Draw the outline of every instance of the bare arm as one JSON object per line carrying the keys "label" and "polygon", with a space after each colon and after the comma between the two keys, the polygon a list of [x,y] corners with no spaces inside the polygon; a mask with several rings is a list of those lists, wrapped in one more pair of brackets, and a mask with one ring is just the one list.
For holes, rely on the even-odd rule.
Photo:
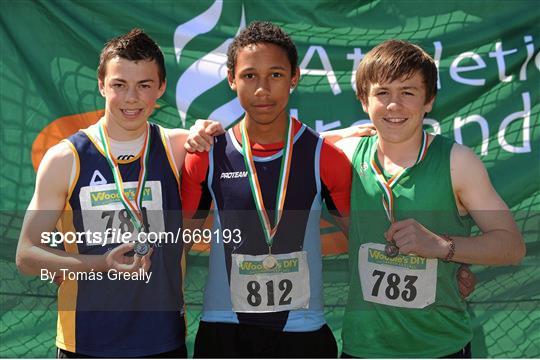
{"label": "bare arm", "polygon": [[68,145],[64,143],[60,143],[49,150],[45,155],[39,167],[37,174],[35,192],[27,210],[21,231],[16,254],[16,263],[20,272],[29,275],[38,275],[43,268],[51,272],[58,272],[63,269],[76,272],[97,271],[105,271],[112,268],[122,271],[132,271],[139,268],[143,262],[146,269],[150,266],[149,255],[142,260],[138,257],[127,260],[124,254],[132,250],[132,244],[123,244],[105,255],[88,255],[74,254],[52,248],[43,243],[41,238],[43,233],[53,231],[64,209],[68,194],[71,171],[75,157]]}
{"label": "bare arm", "polygon": [[16,256],[17,267],[22,273],[30,275],[39,275],[42,268],[56,272],[63,268],[73,271],[89,271],[93,269],[97,271],[105,269],[106,264],[103,256],[89,256],[74,254],[69,254],[63,251],[50,248],[41,241],[42,233],[53,231],[65,205],[66,199],[68,194],[69,182],[72,166],[75,159],[67,144],[60,143],[49,150],[45,155],[39,167],[37,174],[35,191],[26,213],[19,240]]}
{"label": "bare arm", "polygon": [[376,134],[376,131],[372,123],[368,124],[357,125],[341,129],[326,131],[319,134],[332,144],[336,144],[338,141],[349,138],[354,138],[368,136],[372,136]]}
{"label": "bare arm", "polygon": [[337,147],[343,151],[343,152],[347,157],[350,163],[352,164],[353,155],[360,140],[360,138],[358,137],[352,137],[348,138],[345,138],[338,141],[334,144]]}
{"label": "bare arm", "polygon": [[169,140],[173,157],[177,172],[180,173],[183,166],[184,161],[186,154],[185,145],[187,139],[189,135],[189,131],[184,129],[165,129],[165,135]]}
{"label": "bare arm", "polygon": [[495,265],[518,264],[525,255],[525,246],[519,230],[507,206],[492,186],[487,172],[482,162],[469,148],[455,144],[452,150],[451,157],[451,170],[453,187],[458,201],[458,206],[462,207],[469,212],[482,232],[479,236],[466,238],[452,237],[456,244],[456,251],[452,260],[465,263]]}
{"label": "bare arm", "polygon": [[[455,241],[455,252],[451,260],[469,264],[500,265],[518,264],[525,255],[525,245],[515,222],[507,206],[494,189],[490,181],[486,170],[482,162],[469,148],[455,144],[451,153],[451,172],[453,188],[460,213],[469,212],[482,232],[480,236],[464,237],[448,235]],[[414,253],[429,258],[445,258],[449,252],[450,244],[439,234],[435,234],[421,225],[413,219],[409,219],[393,223],[386,234],[387,240],[395,240],[402,253]]]}

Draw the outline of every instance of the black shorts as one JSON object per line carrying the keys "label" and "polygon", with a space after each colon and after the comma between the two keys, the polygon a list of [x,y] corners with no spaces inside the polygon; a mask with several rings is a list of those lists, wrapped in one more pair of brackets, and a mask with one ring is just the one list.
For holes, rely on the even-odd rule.
{"label": "black shorts", "polygon": [[[471,345],[469,342],[464,348],[455,353],[445,356],[439,357],[442,358],[462,358],[467,359],[472,358],[471,349]],[[341,358],[356,358],[353,356],[349,355],[345,353],[342,353]]]}
{"label": "black shorts", "polygon": [[255,326],[223,323],[213,323],[201,321],[195,340],[194,358],[337,358],[337,343],[330,328],[325,324],[319,330],[308,332],[287,332]]}
{"label": "black shorts", "polygon": [[[171,351],[140,357],[141,358],[187,358],[187,352],[186,345],[177,349]],[[57,359],[82,358],[95,358],[95,357],[77,353],[70,352],[59,348],[57,348]],[[129,358],[133,358],[131,355]]]}

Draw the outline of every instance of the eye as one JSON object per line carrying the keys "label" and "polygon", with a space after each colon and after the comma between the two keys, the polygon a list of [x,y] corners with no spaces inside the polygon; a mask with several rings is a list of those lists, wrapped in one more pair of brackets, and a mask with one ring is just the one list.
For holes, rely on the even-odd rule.
{"label": "eye", "polygon": [[404,95],[409,96],[414,96],[415,94],[411,92],[407,91],[403,92]]}
{"label": "eye", "polygon": [[242,77],[246,79],[251,79],[255,78],[255,75],[252,73],[245,73],[247,74],[243,74]]}
{"label": "eye", "polygon": [[383,96],[388,94],[389,92],[386,90],[379,90],[375,92],[375,95],[378,96]]}
{"label": "eye", "polygon": [[120,89],[124,87],[124,84],[120,83],[113,83],[111,86],[116,89]]}
{"label": "eye", "polygon": [[283,77],[283,74],[281,73],[275,72],[270,75],[274,78],[278,78]]}
{"label": "eye", "polygon": [[148,89],[152,87],[148,84],[140,84],[140,87],[144,89]]}

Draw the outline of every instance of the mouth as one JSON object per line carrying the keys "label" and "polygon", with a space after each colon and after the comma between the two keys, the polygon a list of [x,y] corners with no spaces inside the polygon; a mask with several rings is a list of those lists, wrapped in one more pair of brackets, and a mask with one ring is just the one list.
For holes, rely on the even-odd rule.
{"label": "mouth", "polygon": [[140,115],[143,111],[143,109],[121,109],[122,114],[126,117],[129,118],[134,118]]}
{"label": "mouth", "polygon": [[402,117],[383,117],[383,120],[387,123],[389,123],[394,125],[398,125],[402,124],[406,122],[408,118]]}
{"label": "mouth", "polygon": [[272,108],[276,104],[269,103],[265,103],[263,104],[255,104],[253,105],[256,109],[261,110],[267,110]]}

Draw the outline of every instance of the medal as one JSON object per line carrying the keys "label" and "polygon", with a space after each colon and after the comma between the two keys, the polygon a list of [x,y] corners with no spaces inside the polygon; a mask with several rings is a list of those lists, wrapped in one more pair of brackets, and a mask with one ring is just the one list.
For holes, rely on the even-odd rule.
{"label": "medal", "polygon": [[276,267],[277,263],[277,261],[275,257],[271,255],[269,255],[264,258],[262,263],[263,267],[267,270],[270,270]]}
{"label": "medal", "polygon": [[[140,159],[140,168],[136,191],[133,199],[129,199],[125,192],[122,176],[117,162],[112,153],[109,142],[107,130],[105,125],[102,121],[98,126],[101,143],[108,163],[111,169],[119,199],[127,212],[132,223],[137,231],[141,233],[145,227],[142,209],[143,194],[147,175],[147,169],[150,145],[150,127],[148,123],[146,125],[146,135]],[[148,252],[150,247],[147,243],[148,248],[146,252]]]}
{"label": "medal", "polygon": [[385,245],[385,249],[384,249],[386,256],[392,258],[396,257],[399,253],[399,247],[394,243],[396,242],[392,242]]}
{"label": "medal", "polygon": [[263,267],[268,270],[273,269],[277,264],[277,260],[271,253],[273,239],[276,233],[283,211],[290,171],[293,149],[294,136],[293,131],[293,119],[289,117],[286,130],[286,137],[282,154],[280,173],[275,206],[276,211],[274,227],[271,226],[269,218],[264,203],[251,148],[245,120],[243,122],[240,127],[240,131],[242,136],[242,149],[249,182],[258,215],[269,250],[268,256],[263,261]]}
{"label": "medal", "polygon": [[135,253],[136,254],[142,257],[143,256],[149,253],[150,249],[150,245],[146,242],[137,242],[134,247],[133,250]]}
{"label": "medal", "polygon": [[138,255],[142,257],[143,256],[149,253],[151,246],[146,240],[148,235],[144,232],[140,232],[138,236],[138,239],[135,244],[133,251]]}
{"label": "medal", "polygon": [[[370,164],[372,171],[382,192],[382,203],[390,223],[395,223],[394,211],[395,207],[395,201],[393,193],[393,189],[399,182],[399,181],[404,175],[409,173],[410,169],[423,160],[427,153],[428,145],[428,137],[425,131],[423,131],[421,144],[416,161],[411,167],[404,168],[394,175],[387,181],[383,173],[378,166],[376,160],[376,156],[378,144],[373,145]],[[399,248],[393,240],[385,245],[385,254],[389,257],[396,257],[399,253]]]}

